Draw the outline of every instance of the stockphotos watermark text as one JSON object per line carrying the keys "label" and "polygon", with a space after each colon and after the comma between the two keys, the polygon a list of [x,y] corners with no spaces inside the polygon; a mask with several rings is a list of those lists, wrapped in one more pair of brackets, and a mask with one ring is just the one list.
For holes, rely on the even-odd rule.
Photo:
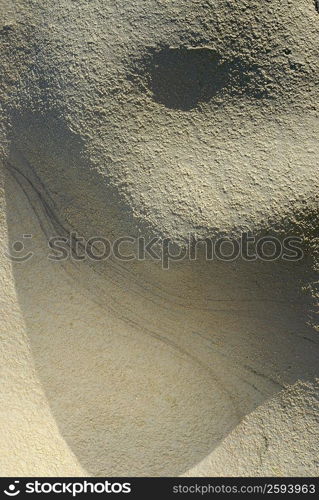
{"label": "stockphotos watermark text", "polygon": [[[208,261],[219,260],[217,261],[231,262],[241,259],[248,262],[259,260],[269,262],[281,260],[293,262],[301,260],[304,256],[302,248],[303,239],[294,235],[281,239],[271,236],[256,237],[248,232],[242,233],[240,238],[235,239],[226,237],[199,239],[195,234],[189,234],[182,244],[177,245],[172,239],[156,237],[149,240],[143,237],[136,238],[129,236],[125,236],[112,240],[99,236],[86,239],[73,230],[66,236],[56,236],[49,238],[47,246],[47,259],[54,261],[64,261],[68,260],[79,261],[105,261],[112,258],[122,261],[135,261],[153,260],[161,263],[163,269],[167,270],[172,262],[193,261],[203,257]],[[6,249],[5,254],[11,261],[20,263],[29,261],[37,255],[32,249],[33,234],[23,234]]]}

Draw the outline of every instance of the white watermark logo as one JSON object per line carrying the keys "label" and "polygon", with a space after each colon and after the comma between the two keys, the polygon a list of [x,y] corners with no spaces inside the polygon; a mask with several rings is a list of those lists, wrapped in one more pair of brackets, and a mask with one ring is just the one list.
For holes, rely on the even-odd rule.
{"label": "white watermark logo", "polygon": [[4,494],[11,497],[16,496],[20,493],[20,490],[18,489],[16,489],[20,482],[19,480],[16,480],[7,487],[8,488],[4,490]]}
{"label": "white watermark logo", "polygon": [[28,481],[24,483],[24,488],[20,489],[17,489],[17,485],[21,484],[19,480],[15,480],[4,490],[4,494],[10,497],[16,496],[21,493],[28,494],[68,494],[74,497],[80,494],[128,494],[132,492],[131,483],[127,482],[120,482],[106,480],[100,481],[91,481],[85,480],[81,481],[52,481],[54,482],[36,480],[32,482]]}

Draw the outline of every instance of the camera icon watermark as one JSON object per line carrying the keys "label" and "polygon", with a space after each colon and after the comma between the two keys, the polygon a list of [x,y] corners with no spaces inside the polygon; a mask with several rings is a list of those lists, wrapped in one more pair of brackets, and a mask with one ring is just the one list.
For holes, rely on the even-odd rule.
{"label": "camera icon watermark", "polygon": [[17,485],[19,485],[20,481],[18,480],[16,480],[8,486],[4,491],[4,494],[11,497],[17,496],[20,492],[20,491],[21,490],[17,489]]}
{"label": "camera icon watermark", "polygon": [[21,263],[25,262],[29,260],[33,257],[34,253],[27,249],[27,241],[31,240],[33,236],[32,234],[23,234],[20,240],[17,240],[12,243],[8,249],[4,252],[6,257],[13,262],[17,263]]}

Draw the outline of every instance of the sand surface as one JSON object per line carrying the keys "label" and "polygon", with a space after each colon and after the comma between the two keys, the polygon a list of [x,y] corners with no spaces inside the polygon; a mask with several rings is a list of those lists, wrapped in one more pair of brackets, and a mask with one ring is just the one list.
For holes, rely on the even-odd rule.
{"label": "sand surface", "polygon": [[[4,67],[1,90],[3,96],[0,228],[1,232],[0,293],[1,316],[0,475],[310,475],[318,475],[318,360],[319,346],[317,313],[318,163],[318,44],[319,16],[312,1],[223,1],[61,1],[57,4],[31,1],[1,5],[1,38]],[[201,237],[237,236],[247,228],[257,236],[269,233],[280,236],[302,234],[304,258],[296,262],[205,261],[201,255],[196,261],[173,262],[167,271],[156,261],[49,261],[48,239],[75,230],[83,237],[168,236],[179,248],[189,231]],[[19,240],[33,256],[23,263],[9,257]]]}

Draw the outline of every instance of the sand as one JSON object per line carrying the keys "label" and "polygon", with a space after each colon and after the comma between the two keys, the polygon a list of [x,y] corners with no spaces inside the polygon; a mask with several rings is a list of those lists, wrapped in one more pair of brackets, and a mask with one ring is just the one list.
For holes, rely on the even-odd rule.
{"label": "sand", "polygon": [[[1,33],[4,64],[1,175],[1,375],[0,475],[276,475],[318,475],[318,336],[317,311],[318,135],[318,15],[313,1],[303,0],[294,5],[288,1],[177,1],[93,2],[64,0],[57,5],[27,1],[5,5]],[[75,230],[83,237],[168,237],[179,249],[190,232],[202,237],[239,236],[247,228],[255,235],[302,235],[304,258],[296,262],[205,261],[202,255],[195,261],[172,262],[168,271],[153,261],[55,261],[48,259],[48,239]],[[8,252],[15,257],[31,251],[34,255],[23,263],[8,257]],[[13,249],[17,240],[26,245],[22,253]]]}

